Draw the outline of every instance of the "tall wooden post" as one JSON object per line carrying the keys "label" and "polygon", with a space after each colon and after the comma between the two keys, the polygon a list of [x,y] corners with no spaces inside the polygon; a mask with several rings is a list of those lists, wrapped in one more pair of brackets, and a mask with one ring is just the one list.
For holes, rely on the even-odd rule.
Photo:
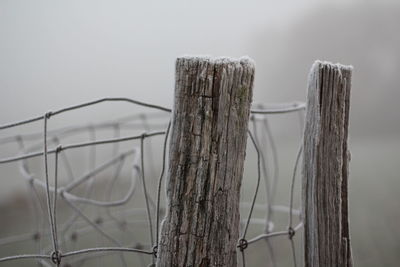
{"label": "tall wooden post", "polygon": [[236,249],[239,236],[239,200],[246,146],[248,124],[254,75],[254,65],[251,59],[243,58],[237,60],[225,58],[181,57],[176,60],[176,79],[172,131],[170,143],[170,154],[167,184],[167,198],[168,202],[167,213],[162,225],[160,240],[158,245],[157,266],[237,266]]}
{"label": "tall wooden post", "polygon": [[311,69],[308,85],[308,94],[306,120],[304,139],[303,174],[303,207],[305,254],[305,267],[332,267],[336,266],[347,267],[352,266],[352,260],[349,233],[348,216],[348,164],[350,156],[347,145],[351,81],[352,67],[316,61]]}

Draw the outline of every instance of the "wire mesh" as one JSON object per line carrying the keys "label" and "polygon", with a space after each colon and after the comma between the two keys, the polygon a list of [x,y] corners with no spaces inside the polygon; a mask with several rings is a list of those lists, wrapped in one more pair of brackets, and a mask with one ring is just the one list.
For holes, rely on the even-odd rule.
{"label": "wire mesh", "polygon": [[[100,257],[114,254],[116,264],[122,266],[131,265],[131,261],[126,260],[127,253],[137,255],[136,265],[142,266],[153,265],[157,256],[157,245],[159,240],[160,222],[165,210],[162,206],[165,196],[161,194],[166,168],[171,109],[126,98],[104,98],[97,100],[64,108],[29,119],[0,126],[1,130],[41,121],[43,125],[42,131],[35,133],[23,133],[0,138],[0,145],[16,144],[20,154],[0,159],[0,165],[16,163],[27,185],[30,197],[31,210],[35,220],[34,231],[0,238],[0,247],[32,241],[35,245],[36,253],[25,254],[21,251],[14,255],[0,257],[0,264],[14,261],[29,260],[41,266],[81,266],[91,259],[100,263]],[[301,155],[301,144],[299,147],[290,181],[290,194],[287,206],[274,205],[279,177],[278,151],[269,124],[269,117],[277,114],[297,113],[300,124],[300,145],[302,132],[305,104],[298,102],[293,103],[269,105],[259,104],[252,108],[248,133],[249,141],[256,153],[257,161],[255,187],[250,202],[240,203],[248,213],[241,215],[241,234],[237,246],[242,266],[246,266],[246,252],[248,247],[255,246],[264,240],[267,245],[271,266],[277,266],[270,239],[279,236],[287,236],[290,243],[293,266],[297,266],[296,251],[294,241],[295,234],[302,226],[299,210],[294,208],[294,187]],[[48,130],[49,121],[60,114],[100,104],[104,102],[126,102],[144,107],[158,113],[141,113],[106,122]],[[87,171],[79,176],[68,152],[84,150],[88,150]],[[287,229],[276,231],[272,220],[276,212],[287,214]],[[154,151],[160,152],[160,167],[156,169],[151,147],[152,142],[157,136],[163,139]],[[87,246],[82,248],[78,242],[84,234],[95,236],[96,247]],[[107,153],[104,162],[99,163],[100,146],[112,145],[111,153]],[[89,141],[70,143],[65,141],[73,135],[88,135]],[[39,176],[34,173],[30,165],[33,160],[39,161],[44,171]],[[262,179],[264,184],[265,204],[257,204],[256,200],[261,191],[260,187]],[[130,208],[132,200],[142,192],[143,197],[141,201],[142,207]],[[252,224],[263,226],[262,232],[250,237],[249,229]],[[113,138],[99,139],[98,132],[107,129],[113,133]],[[96,180],[105,171],[111,172],[104,183],[96,186]],[[147,177],[145,163],[153,176],[158,173],[154,186],[148,188],[148,183],[155,180]],[[121,198],[113,199],[118,182],[125,192]],[[129,178],[127,187],[121,180],[128,161]],[[265,210],[265,218],[254,218],[254,209]],[[121,137],[122,130],[131,133],[138,129],[145,129],[141,133]],[[135,240],[135,235],[147,235],[145,241]],[[142,224],[149,230],[137,229],[131,224]],[[64,171],[63,179],[59,178],[61,166]],[[88,207],[94,207],[95,215],[88,211]],[[130,143],[121,149],[121,143]],[[123,238],[117,238],[116,230]],[[268,156],[267,152],[271,152],[271,161]],[[294,216],[299,219],[295,225]],[[66,208],[70,213],[64,215]],[[100,187],[104,193],[98,193]]]}

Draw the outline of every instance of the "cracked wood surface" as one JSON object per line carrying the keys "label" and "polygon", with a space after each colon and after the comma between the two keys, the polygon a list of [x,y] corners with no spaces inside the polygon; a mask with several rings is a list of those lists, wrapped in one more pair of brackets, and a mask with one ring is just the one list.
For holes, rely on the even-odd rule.
{"label": "cracked wood surface", "polygon": [[239,236],[239,204],[247,137],[247,132],[254,76],[254,65],[251,59],[245,58],[240,59],[196,57],[181,57],[176,60],[176,80],[172,130],[170,142],[169,167],[166,187],[168,204],[166,216],[162,222],[160,240],[158,247],[157,266],[237,266],[236,248]]}
{"label": "cracked wood surface", "polygon": [[349,232],[347,191],[348,185],[348,164],[350,156],[347,145],[350,96],[352,67],[316,61],[311,70],[308,85],[308,94],[306,120],[304,139],[303,170],[303,203],[305,258],[305,267],[328,267],[332,266],[348,267],[352,266],[352,261]]}

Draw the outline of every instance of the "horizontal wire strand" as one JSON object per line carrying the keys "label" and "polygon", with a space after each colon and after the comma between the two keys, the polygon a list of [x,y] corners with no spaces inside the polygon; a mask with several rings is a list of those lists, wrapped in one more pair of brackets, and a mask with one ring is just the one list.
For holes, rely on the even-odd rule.
{"label": "horizontal wire strand", "polygon": [[[38,156],[44,156],[46,175],[46,182],[44,183],[27,172],[27,181],[47,189],[47,199],[49,211],[50,228],[52,229],[53,251],[51,255],[41,254],[32,254],[9,256],[0,258],[0,262],[21,259],[50,260],[54,262],[54,256],[58,257],[58,265],[60,260],[71,256],[105,252],[133,252],[150,255],[155,255],[155,250],[158,244],[160,208],[160,200],[161,182],[164,175],[166,155],[166,147],[171,121],[165,131],[150,132],[139,135],[86,142],[59,146],[54,149],[47,149],[47,119],[58,114],[110,101],[120,101],[127,102],[169,113],[171,109],[126,98],[103,98],[97,100],[49,112],[42,116],[0,126],[0,130],[22,125],[41,120],[45,121],[44,138],[44,150],[40,152],[34,152],[8,158],[0,159],[0,164],[29,159]],[[164,135],[161,173],[157,183],[156,224],[156,242],[151,244],[154,250],[147,250],[122,246],[112,247],[99,247],[74,250],[60,254],[53,254],[58,251],[57,228],[55,217],[56,211],[56,201],[58,194],[77,212],[78,216],[89,223],[90,227],[97,229],[99,233],[116,242],[116,240],[106,234],[74,205],[70,202],[77,202],[99,206],[119,206],[125,204],[133,196],[132,184],[125,196],[118,201],[99,201],[89,198],[75,196],[69,192],[74,188],[105,168],[111,166],[128,155],[120,156],[111,163],[101,165],[100,168],[95,168],[93,173],[73,180],[66,186],[57,188],[57,164],[55,172],[55,187],[50,186],[47,168],[47,155],[56,153],[56,165],[58,161],[58,156],[63,151],[70,149],[135,140],[141,140],[141,168],[143,173],[143,140],[151,136]],[[275,205],[269,206],[273,210],[289,213],[289,231],[278,231],[261,234],[248,240],[245,239],[250,224],[257,223],[257,218],[251,218],[254,210],[257,206],[256,201],[260,183],[260,148],[249,130],[248,133],[257,153],[258,178],[252,202],[248,203],[249,207],[248,217],[244,221],[245,225],[241,237],[246,243],[246,247],[258,241],[280,236],[289,236],[295,267],[296,261],[294,244],[291,238],[302,226],[302,221],[292,229],[292,215],[300,216],[300,211],[293,208],[294,179],[301,151],[301,147],[297,156],[290,189],[290,199],[288,207]],[[303,111],[306,107],[304,103],[294,102],[275,107],[268,107],[262,106],[258,109],[251,109],[251,114],[257,114],[257,116],[263,116],[271,114],[279,114]],[[33,235],[26,234],[16,238],[11,237],[0,239],[0,245],[23,241],[24,238],[31,239]],[[103,124],[99,124],[95,127],[120,127],[121,122],[110,122]],[[90,126],[83,126],[79,128],[70,128],[63,131],[77,132],[87,130]],[[33,134],[24,136],[16,136],[20,138],[32,138],[37,137]],[[11,137],[0,139],[0,143],[11,141]],[[242,247],[238,246],[242,252],[244,267],[246,263]],[[55,130],[55,138],[64,132]],[[50,192],[54,193],[52,206],[50,200]],[[144,185],[144,197],[149,193]],[[147,214],[149,215],[149,208],[147,204]],[[143,174],[143,184],[145,178]]]}

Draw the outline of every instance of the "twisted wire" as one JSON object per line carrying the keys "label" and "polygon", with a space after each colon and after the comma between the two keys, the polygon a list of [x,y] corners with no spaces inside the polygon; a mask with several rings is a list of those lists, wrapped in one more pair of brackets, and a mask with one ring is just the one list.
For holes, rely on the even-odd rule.
{"label": "twisted wire", "polygon": [[[42,143],[43,147],[42,151],[30,150],[42,146],[38,144],[29,149],[25,148],[23,140],[34,141],[40,139],[40,133],[25,134],[0,138],[0,144],[18,142],[22,154],[0,159],[0,164],[15,162],[21,162],[20,169],[23,176],[29,184],[29,189],[40,205],[38,187],[45,190],[47,211],[50,233],[45,235],[46,226],[41,227],[37,222],[37,234],[28,233],[10,237],[0,238],[0,246],[30,240],[39,242],[39,253],[1,257],[0,262],[27,259],[37,260],[43,266],[60,265],[66,258],[71,263],[83,264],[91,255],[107,255],[111,253],[121,253],[120,257],[122,266],[128,266],[122,253],[132,252],[141,255],[153,255],[151,261],[154,265],[159,239],[161,210],[161,189],[166,167],[167,142],[171,125],[169,120],[165,130],[150,132],[151,125],[146,114],[125,117],[115,121],[48,131],[48,120],[56,115],[105,102],[115,101],[126,102],[153,109],[169,114],[171,109],[126,98],[104,98],[64,108],[33,118],[0,126],[0,130],[10,128],[43,120]],[[269,239],[281,236],[288,236],[294,266],[297,267],[294,239],[295,234],[302,226],[302,222],[293,224],[293,215],[300,216],[300,211],[294,208],[294,184],[302,150],[299,146],[290,183],[288,207],[284,206],[274,205],[273,200],[278,180],[278,168],[277,149],[266,117],[275,114],[298,113],[301,129],[305,106],[304,103],[295,102],[276,106],[259,105],[257,109],[251,109],[253,125],[253,133],[249,130],[248,135],[257,155],[257,173],[256,184],[251,202],[241,204],[248,207],[248,215],[243,221],[242,231],[237,247],[241,254],[242,265],[246,266],[246,250],[260,240],[265,240],[270,251],[270,257],[275,258]],[[156,201],[153,201],[146,183],[150,179],[145,176],[145,139],[163,135],[161,168],[156,185]],[[137,176],[142,183],[145,203],[145,209],[136,210],[147,214],[147,221],[133,220],[119,220],[109,208],[127,204],[135,194]],[[102,227],[107,225],[117,223],[121,231],[128,231],[126,223],[145,223],[149,228],[149,244],[143,244],[135,241],[129,246],[124,245]],[[81,234],[93,230],[115,246],[67,250],[66,232],[74,225],[78,228],[71,233],[72,243],[76,244],[76,238]],[[90,147],[90,171],[77,178],[66,154],[66,150]],[[129,189],[119,200],[111,200],[111,195],[117,179],[121,176],[122,169],[127,157],[133,157]],[[114,173],[102,200],[93,199],[90,195],[96,175],[114,166]],[[258,129],[256,124],[262,122],[264,137],[268,138],[273,158],[273,182],[270,186],[266,168],[267,161],[257,133]],[[253,217],[254,209],[265,208],[256,203],[263,172],[265,177],[267,200],[267,220],[263,221]],[[112,159],[97,166],[96,162],[96,145],[114,144]],[[44,170],[44,182],[32,174],[27,165],[27,160],[43,156]],[[98,218],[94,221],[77,205],[80,204],[84,208],[88,205],[104,208],[110,220],[104,221]],[[272,213],[277,211],[288,213],[288,230],[273,231]],[[57,224],[58,198],[65,202],[72,212],[71,218],[62,225]],[[72,144],[62,144],[61,138],[89,130],[91,141]],[[139,135],[120,137],[120,129],[130,129],[139,126],[130,122],[136,119],[141,119],[146,132]],[[110,129],[114,129],[114,138],[97,140],[95,129]],[[139,140],[139,148],[119,152],[118,143]],[[265,224],[265,232],[249,238],[249,227],[253,224]],[[59,186],[59,166],[62,161],[69,181],[64,185]],[[50,186],[49,162],[47,157],[54,153],[54,185]],[[86,196],[79,196],[71,191],[85,182],[87,187]],[[50,237],[51,245],[43,248],[40,244],[42,237]],[[155,211],[155,229],[153,228],[152,207]],[[45,207],[37,205],[35,209],[42,212]],[[50,140],[55,144],[55,148],[48,148]],[[149,167],[154,169],[151,155]],[[61,252],[60,245],[65,246],[65,251]],[[142,265],[146,264],[145,259],[141,258]],[[60,241],[58,232],[63,234]],[[80,256],[75,261],[70,258]],[[275,260],[271,259],[272,265],[276,264]],[[133,215],[134,210],[128,212]]]}

